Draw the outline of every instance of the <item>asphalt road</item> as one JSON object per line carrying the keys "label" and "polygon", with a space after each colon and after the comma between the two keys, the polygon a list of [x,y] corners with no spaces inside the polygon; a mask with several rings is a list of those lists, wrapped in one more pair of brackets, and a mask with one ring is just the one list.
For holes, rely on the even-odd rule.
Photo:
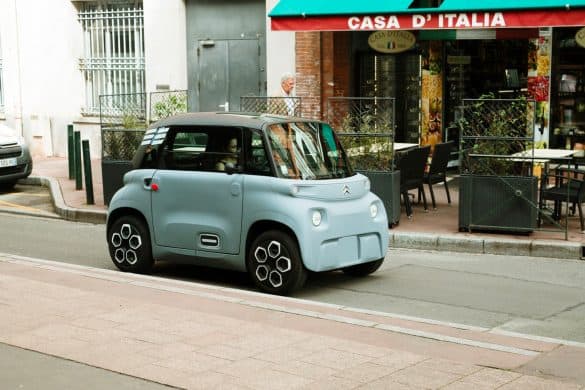
{"label": "asphalt road", "polygon": [[[357,279],[338,272],[311,275],[304,289],[294,295],[300,298],[453,323],[458,323],[546,337],[557,338],[585,343],[585,262],[554,259],[405,250],[389,250],[386,261],[379,271],[365,278]],[[108,256],[105,238],[105,226],[0,213],[0,253],[12,254],[110,269],[115,269]],[[158,264],[154,274],[196,282],[222,285],[234,288],[254,289],[245,274],[188,266]]]}

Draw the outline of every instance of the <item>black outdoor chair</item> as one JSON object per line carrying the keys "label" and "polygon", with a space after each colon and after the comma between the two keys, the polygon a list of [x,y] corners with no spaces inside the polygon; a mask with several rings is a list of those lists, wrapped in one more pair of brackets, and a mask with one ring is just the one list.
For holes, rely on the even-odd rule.
{"label": "black outdoor chair", "polygon": [[397,160],[396,167],[400,172],[400,191],[402,195],[408,219],[412,217],[412,207],[408,191],[411,190],[417,190],[422,191],[424,209],[427,210],[427,204],[423,186],[424,172],[430,150],[430,146],[425,146],[408,150]]}
{"label": "black outdoor chair", "polygon": [[444,143],[439,143],[434,146],[431,163],[428,170],[424,175],[424,181],[428,186],[430,191],[433,209],[436,209],[436,203],[433,188],[433,184],[444,183],[445,187],[448,203],[451,204],[450,194],[446,176],[446,174],[451,152],[453,148],[453,142],[448,142]]}
{"label": "black outdoor chair", "polygon": [[[562,212],[562,204],[567,202],[567,213],[570,204],[578,209],[580,221],[581,231],[585,231],[585,225],[583,216],[582,203],[585,202],[585,181],[583,177],[584,172],[572,169],[557,170],[557,174],[551,175],[543,174],[540,194],[539,207],[540,211],[539,216],[539,226],[541,223],[546,201],[554,201],[554,210],[552,216],[555,220],[560,220]],[[555,185],[547,187],[550,178],[554,178]]]}

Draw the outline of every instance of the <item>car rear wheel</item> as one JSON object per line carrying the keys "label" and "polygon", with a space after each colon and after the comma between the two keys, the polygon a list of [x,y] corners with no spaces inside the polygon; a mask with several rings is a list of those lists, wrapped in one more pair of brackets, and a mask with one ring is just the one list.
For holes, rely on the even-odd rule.
{"label": "car rear wheel", "polygon": [[352,276],[360,277],[368,275],[374,272],[379,269],[385,259],[381,259],[370,262],[356,265],[341,269],[345,273]]}
{"label": "car rear wheel", "polygon": [[152,252],[149,232],[145,223],[140,219],[134,216],[122,216],[113,222],[108,231],[108,246],[110,255],[113,262],[119,269],[126,272],[147,273],[151,270],[154,263]]}
{"label": "car rear wheel", "polygon": [[254,239],[247,255],[247,269],[250,276],[258,288],[265,292],[282,295],[288,294],[302,287],[307,279],[307,272],[302,263],[297,243],[287,234],[281,231],[275,230],[271,230],[263,233]]}

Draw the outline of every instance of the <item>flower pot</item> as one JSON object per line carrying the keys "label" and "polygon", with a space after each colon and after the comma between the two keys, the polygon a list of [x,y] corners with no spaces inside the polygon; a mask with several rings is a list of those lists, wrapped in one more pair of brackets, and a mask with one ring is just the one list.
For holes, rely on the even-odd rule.
{"label": "flower pot", "polygon": [[536,227],[538,210],[537,201],[538,192],[537,185],[537,178],[533,176],[503,176],[461,175],[459,180],[460,184],[459,195],[459,231],[481,230],[488,231],[515,232],[528,233],[533,231]]}

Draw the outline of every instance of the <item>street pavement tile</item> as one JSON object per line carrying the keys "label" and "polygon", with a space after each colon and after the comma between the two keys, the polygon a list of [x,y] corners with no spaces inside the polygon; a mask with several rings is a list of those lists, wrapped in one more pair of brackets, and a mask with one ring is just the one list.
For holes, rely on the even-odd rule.
{"label": "street pavement tile", "polygon": [[332,368],[320,366],[299,361],[289,361],[287,362],[282,362],[272,365],[272,368],[275,370],[289,373],[295,375],[301,376],[310,379],[316,380],[324,377],[328,377],[338,372],[338,370]]}
{"label": "street pavement tile", "polygon": [[325,377],[321,379],[318,379],[300,388],[302,390],[316,390],[314,389],[323,390],[348,390],[357,388],[360,384],[359,382],[343,378],[335,377]]}
{"label": "street pavement tile", "polygon": [[471,389],[476,390],[494,390],[500,387],[492,384],[483,384],[475,382],[467,382],[464,377],[462,380],[454,382],[446,386],[441,388],[441,390],[467,390]]}
{"label": "street pavement tile", "polygon": [[518,373],[490,368],[484,368],[472,374],[465,377],[464,382],[483,384],[493,385],[497,387],[501,386],[514,380],[522,375]]}
{"label": "street pavement tile", "polygon": [[168,334],[164,332],[152,330],[145,330],[133,332],[131,337],[134,339],[150,343],[157,344],[164,344],[172,342],[178,342],[184,339],[182,336],[172,334]]}
{"label": "street pavement tile", "polygon": [[375,364],[368,362],[369,363],[364,363],[357,366],[338,371],[334,376],[353,380],[362,383],[366,383],[374,381],[380,378],[390,374],[394,372],[392,368]]}
{"label": "street pavement tile", "polygon": [[581,386],[576,384],[559,382],[536,377],[532,376],[521,376],[515,380],[506,384],[498,389],[505,390],[580,390]]}
{"label": "street pavement tile", "polygon": [[306,356],[300,359],[302,361],[327,367],[339,369],[345,369],[357,366],[370,360],[370,357],[349,352],[340,351],[330,348],[323,350]]}
{"label": "street pavement tile", "polygon": [[247,358],[233,362],[230,362],[214,369],[214,371],[237,377],[240,377],[252,375],[257,375],[260,370],[270,369],[274,365],[271,363],[263,361],[253,358]]}
{"label": "street pavement tile", "polygon": [[409,386],[429,388],[438,388],[444,386],[461,379],[461,376],[456,374],[448,373],[436,370],[431,370],[423,366],[415,365],[393,373],[388,377],[395,381]]}
{"label": "street pavement tile", "polygon": [[157,359],[153,357],[143,355],[143,354],[128,352],[124,354],[112,354],[108,355],[91,353],[82,358],[81,362],[92,366],[99,367],[113,371],[122,373],[126,373],[130,369],[148,364],[156,363]]}
{"label": "street pavement tile", "polygon": [[195,351],[196,348],[194,346],[180,342],[170,343],[159,345],[153,345],[149,348],[143,350],[141,353],[147,356],[151,356],[160,359],[160,360],[172,357],[181,354],[183,354]]}
{"label": "street pavement tile", "polygon": [[187,372],[196,373],[209,370],[215,370],[228,364],[232,361],[195,352],[189,352],[159,360],[155,364],[164,367],[181,370]]}
{"label": "street pavement tile", "polygon": [[142,366],[131,368],[126,370],[126,374],[167,385],[182,388],[188,388],[188,386],[192,381],[193,373],[174,368],[160,366],[156,364],[147,364]]}
{"label": "street pavement tile", "polygon": [[62,340],[56,340],[48,341],[39,345],[34,349],[39,352],[63,357],[68,359],[73,360],[81,356],[85,356],[88,350],[92,345],[86,341],[84,341],[72,338]]}
{"label": "street pavement tile", "polygon": [[438,358],[432,358],[418,364],[418,366],[427,368],[431,370],[436,370],[444,372],[462,375],[470,375],[480,370],[482,368],[477,366],[470,364],[463,363],[451,360],[442,359]]}
{"label": "street pavement tile", "polygon": [[355,387],[355,389],[364,390],[419,390],[428,389],[431,387],[424,387],[409,385],[395,381],[390,376],[386,376],[371,382]]}
{"label": "street pavement tile", "polygon": [[225,344],[233,347],[251,351],[255,353],[265,350],[274,349],[288,345],[295,341],[288,340],[284,337],[277,334],[269,334],[271,328],[267,328],[264,333],[258,332],[257,334],[249,335],[227,341]]}
{"label": "street pavement tile", "polygon": [[253,356],[257,359],[277,363],[285,363],[290,361],[297,360],[305,356],[310,355],[314,353],[314,349],[308,346],[306,342],[298,342],[298,343],[290,345],[280,348],[273,349],[265,351],[261,351]]}
{"label": "street pavement tile", "polygon": [[198,390],[220,389],[231,390],[253,390],[253,389],[238,383],[238,378],[228,375],[212,371],[206,371],[192,376],[186,387],[189,389]]}
{"label": "street pavement tile", "polygon": [[244,349],[232,347],[228,345],[212,345],[197,349],[197,352],[212,356],[234,361],[243,359],[251,356],[255,353]]}
{"label": "street pavement tile", "polygon": [[372,363],[384,366],[390,367],[395,371],[420,363],[430,358],[428,356],[420,355],[404,351],[393,351],[388,353],[384,356],[377,358],[371,360]]}
{"label": "street pavement tile", "polygon": [[72,325],[80,328],[84,328],[92,330],[96,330],[107,329],[112,328],[119,325],[118,323],[91,316],[85,316],[81,317],[78,317],[69,323]]}
{"label": "street pavement tile", "polygon": [[238,376],[238,383],[256,390],[287,390],[296,389],[309,384],[312,380],[308,378],[279,371],[269,368],[260,368],[252,372],[251,372],[244,376]]}
{"label": "street pavement tile", "polygon": [[202,347],[219,344],[226,344],[230,343],[234,340],[238,340],[242,337],[229,333],[222,331],[215,330],[208,333],[203,333],[192,337],[188,337],[183,340],[184,343],[189,344],[195,347]]}
{"label": "street pavement tile", "polygon": [[375,358],[379,358],[387,355],[390,350],[389,348],[373,346],[368,344],[351,341],[342,341],[334,346],[334,349],[350,352],[356,353],[367,356]]}
{"label": "street pavement tile", "polygon": [[165,332],[168,333],[177,335],[182,336],[187,338],[191,338],[198,335],[202,336],[216,331],[217,327],[209,324],[203,323],[193,320],[182,320],[184,321],[171,322],[167,321],[164,326],[165,326]]}
{"label": "street pavement tile", "polygon": [[21,333],[19,334],[13,334],[4,336],[0,336],[0,341],[7,344],[16,346],[27,349],[35,350],[38,345],[42,345],[50,340],[28,333]]}

